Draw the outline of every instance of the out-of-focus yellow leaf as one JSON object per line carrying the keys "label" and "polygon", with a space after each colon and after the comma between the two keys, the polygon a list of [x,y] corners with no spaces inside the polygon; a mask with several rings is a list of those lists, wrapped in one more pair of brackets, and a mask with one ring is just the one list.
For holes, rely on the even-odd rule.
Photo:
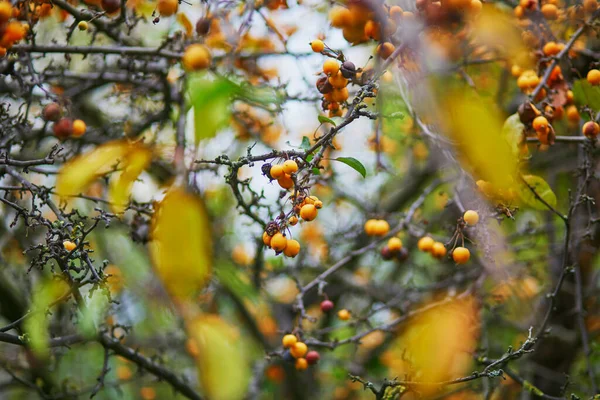
{"label": "out-of-focus yellow leaf", "polygon": [[551,206],[556,208],[557,200],[556,196],[547,182],[541,177],[533,175],[525,175],[521,177],[526,183],[519,186],[518,194],[524,205],[540,210],[548,210],[548,207],[534,195],[530,188],[532,188],[536,192],[538,196]]}
{"label": "out-of-focus yellow leaf", "polygon": [[47,312],[50,307],[62,297],[66,295],[70,290],[68,284],[61,280],[54,280],[41,283],[34,292],[33,303],[31,309],[33,313],[30,317],[25,320],[24,327],[29,339],[31,348],[36,355],[41,358],[46,358],[49,354],[48,346],[50,337],[48,330],[48,317]]}
{"label": "out-of-focus yellow leaf", "polygon": [[166,195],[158,207],[152,219],[152,240],[150,249],[155,268],[167,291],[174,298],[180,300],[188,299],[204,286],[210,276],[212,265],[212,245],[210,225],[203,201],[199,196],[188,193],[182,188],[174,187]]}
{"label": "out-of-focus yellow leaf", "polygon": [[130,146],[126,141],[119,140],[106,143],[89,152],[76,157],[63,165],[57,177],[56,188],[57,193],[61,196],[72,196],[81,194],[91,183],[99,177],[111,171],[114,166],[125,157],[129,150]]}
{"label": "out-of-focus yellow leaf", "polygon": [[124,211],[129,199],[131,189],[135,181],[143,170],[148,166],[152,158],[152,151],[149,149],[139,144],[131,147],[123,161],[122,171],[117,179],[112,180],[109,189],[109,198],[111,202],[111,207],[114,213],[120,213]]}
{"label": "out-of-focus yellow leaf", "polygon": [[251,372],[244,342],[240,340],[240,334],[238,330],[224,321],[217,315],[204,315],[193,320],[187,326],[188,336],[197,343],[198,351],[196,361],[199,372],[199,380],[209,400],[232,400],[243,399],[246,393],[248,383]]}
{"label": "out-of-focus yellow leaf", "polygon": [[[477,346],[479,331],[479,312],[476,300],[471,296],[443,302],[433,308],[433,304],[424,305],[425,310],[408,320],[403,330],[392,346],[388,361],[393,376],[406,377],[409,381],[433,383],[446,381],[458,378],[468,374],[473,360],[473,353]],[[427,394],[440,389],[440,385],[418,385],[418,391]]]}
{"label": "out-of-focus yellow leaf", "polygon": [[472,97],[461,91],[453,91],[444,97],[442,111],[442,122],[446,125],[449,135],[457,144],[458,155],[464,167],[474,175],[476,179],[482,179],[489,182],[498,190],[506,190],[513,184],[518,168],[518,159],[502,134],[503,120],[492,104],[488,104],[485,99]]}
{"label": "out-of-focus yellow leaf", "polygon": [[520,120],[518,113],[514,113],[505,120],[502,131],[504,137],[507,141],[513,153],[517,158],[528,155],[528,148],[524,141],[525,137],[524,133],[525,125]]}
{"label": "out-of-focus yellow leaf", "polygon": [[187,37],[191,37],[193,34],[193,25],[184,13],[178,13],[177,16],[177,20],[180,25],[185,29],[186,35]]}

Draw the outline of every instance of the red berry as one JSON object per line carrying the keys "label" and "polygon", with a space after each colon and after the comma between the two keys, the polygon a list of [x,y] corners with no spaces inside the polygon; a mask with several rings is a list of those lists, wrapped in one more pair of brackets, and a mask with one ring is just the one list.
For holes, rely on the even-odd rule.
{"label": "red berry", "polygon": [[318,352],[313,350],[311,351],[310,351],[305,355],[305,359],[306,359],[309,365],[311,365],[315,364],[320,360],[320,356]]}
{"label": "red berry", "polygon": [[101,5],[103,10],[110,14],[114,13],[120,9],[121,5],[119,0],[101,0]]}
{"label": "red berry", "polygon": [[61,139],[65,139],[72,135],[73,131],[73,121],[69,118],[62,118],[54,123],[53,129],[55,136]]}
{"label": "red berry", "polygon": [[45,106],[42,112],[42,117],[47,121],[51,121],[55,122],[55,121],[59,120],[62,114],[61,107],[56,103],[50,103]]}
{"label": "red berry", "polygon": [[387,261],[392,259],[394,255],[392,251],[390,250],[388,246],[384,246],[381,250],[381,255],[383,259]]}
{"label": "red berry", "polygon": [[328,300],[325,300],[321,302],[320,307],[323,312],[327,312],[331,311],[334,307],[334,303],[332,301]]}

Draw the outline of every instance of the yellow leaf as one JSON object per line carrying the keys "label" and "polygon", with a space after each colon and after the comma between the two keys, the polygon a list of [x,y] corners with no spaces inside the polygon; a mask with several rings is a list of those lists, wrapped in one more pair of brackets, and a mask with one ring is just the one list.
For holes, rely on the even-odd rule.
{"label": "yellow leaf", "polygon": [[81,194],[91,183],[99,177],[111,171],[126,155],[130,146],[126,141],[113,141],[102,145],[89,152],[74,158],[63,165],[58,175],[56,185],[56,190],[59,195],[63,197],[73,196]]}
{"label": "yellow leaf", "polygon": [[184,13],[178,13],[177,16],[177,20],[181,26],[185,29],[186,35],[187,37],[191,37],[193,34],[193,25]]}
{"label": "yellow leaf", "polygon": [[425,393],[430,393],[441,388],[439,385],[433,384],[458,378],[466,375],[470,370],[479,332],[479,314],[476,300],[470,297],[441,301],[439,305],[430,304],[424,306],[424,311],[407,321],[403,331],[391,347],[392,351],[389,362],[393,376],[407,377],[410,382],[433,383],[430,385],[418,385],[418,391]]}
{"label": "yellow leaf", "polygon": [[456,143],[460,159],[464,167],[474,175],[475,179],[482,179],[490,183],[498,190],[505,190],[513,186],[518,168],[518,159],[511,149],[502,132],[503,120],[493,105],[480,98],[469,97],[465,92],[453,91],[443,99],[443,121],[447,127],[449,135]]}
{"label": "yellow leaf", "polygon": [[240,339],[240,334],[238,330],[224,321],[217,315],[205,315],[195,319],[188,324],[187,329],[189,337],[197,343],[198,353],[196,361],[199,372],[199,380],[209,400],[233,400],[244,399],[250,375],[250,369],[248,357],[245,351],[247,347]]}
{"label": "yellow leaf", "polygon": [[135,145],[130,150],[123,161],[122,171],[117,179],[112,180],[109,189],[109,198],[111,202],[111,207],[114,213],[120,213],[124,211],[129,199],[131,189],[135,181],[143,170],[148,166],[152,158],[152,154],[151,150],[141,145]]}
{"label": "yellow leaf", "polygon": [[183,189],[175,187],[168,192],[158,207],[152,219],[152,240],[150,248],[154,266],[167,291],[174,299],[181,300],[188,299],[204,286],[209,279],[212,266],[212,245],[210,224],[202,199],[195,195],[188,193]]}
{"label": "yellow leaf", "polygon": [[49,356],[48,347],[50,336],[48,330],[48,320],[47,311],[55,303],[69,292],[69,287],[67,283],[61,280],[53,280],[40,283],[34,292],[33,303],[31,308],[32,312],[31,316],[25,320],[24,327],[29,339],[31,348],[36,355],[41,358],[45,358]]}

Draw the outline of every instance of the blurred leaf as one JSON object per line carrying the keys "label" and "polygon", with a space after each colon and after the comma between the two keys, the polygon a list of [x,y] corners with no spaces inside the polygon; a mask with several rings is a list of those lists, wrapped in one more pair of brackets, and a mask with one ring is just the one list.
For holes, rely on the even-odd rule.
{"label": "blurred leaf", "polygon": [[88,298],[86,308],[83,313],[79,326],[83,335],[90,338],[96,334],[98,326],[104,321],[106,312],[109,304],[109,297],[105,290],[97,286],[95,286]]}
{"label": "blurred leaf", "polygon": [[185,14],[183,13],[178,13],[177,16],[177,21],[185,30],[186,36],[189,37],[193,36],[193,33],[194,29],[192,24]]}
{"label": "blurred leaf", "polygon": [[128,142],[119,140],[106,143],[89,152],[76,157],[64,164],[59,172],[56,183],[56,191],[61,196],[73,196],[81,194],[93,181],[111,171],[118,163],[124,159],[131,146]]}
{"label": "blurred leaf", "polygon": [[[439,305],[433,303],[425,304],[421,309],[422,311],[407,321],[402,332],[392,345],[388,362],[393,376],[413,376],[412,380],[420,382],[439,382],[458,378],[467,374],[470,369],[473,359],[472,355],[477,346],[480,318],[476,300],[470,297],[446,301],[442,300]],[[425,393],[431,393],[439,389],[438,385],[418,386]]]}
{"label": "blurred leaf", "polygon": [[255,303],[259,301],[258,294],[252,284],[246,280],[242,279],[241,273],[232,264],[224,263],[215,268],[215,274],[219,280],[219,282],[233,292],[239,299],[248,299]]}
{"label": "blurred leaf", "polygon": [[541,177],[533,175],[525,175],[521,177],[528,185],[523,184],[519,186],[518,194],[524,204],[538,210],[548,210],[548,207],[534,195],[529,187],[533,188],[540,198],[541,198],[551,206],[556,208],[557,200],[556,196],[547,182]]}
{"label": "blurred leaf", "polygon": [[49,354],[48,346],[50,337],[48,330],[48,312],[52,305],[64,296],[70,291],[69,285],[65,282],[61,280],[53,280],[40,283],[34,292],[33,297],[33,303],[31,309],[32,315],[24,321],[24,329],[28,336],[32,350],[39,358],[46,358]]}
{"label": "blurred leaf", "polygon": [[502,119],[494,106],[483,99],[467,95],[466,88],[462,91],[452,91],[446,94],[442,108],[442,117],[448,128],[450,138],[454,140],[463,166],[473,174],[476,179],[486,180],[499,190],[505,190],[511,187],[518,170],[518,159],[502,134]]}
{"label": "blurred leaf", "polygon": [[600,110],[600,88],[596,86],[592,86],[586,79],[581,79],[574,82],[573,87],[573,92],[575,103],[580,106],[585,105],[591,108],[595,111]]}
{"label": "blurred leaf", "polygon": [[331,124],[334,126],[336,126],[336,122],[331,119],[323,115],[319,115],[318,117],[318,121],[322,124],[327,123]]}
{"label": "blurred leaf", "polygon": [[341,162],[349,166],[358,172],[364,177],[362,178],[366,178],[366,170],[362,163],[356,159],[352,157],[339,157],[333,160]]}
{"label": "blurred leaf", "polygon": [[152,159],[152,151],[140,144],[132,146],[122,163],[122,170],[118,177],[112,180],[109,189],[109,198],[111,202],[111,208],[114,213],[122,213],[127,205],[129,201],[131,190],[135,181],[141,173],[150,163]]}
{"label": "blurred leaf", "polygon": [[300,147],[301,148],[304,150],[307,150],[311,148],[310,140],[307,136],[303,136],[302,141]]}
{"label": "blurred leaf", "polygon": [[225,322],[218,315],[204,315],[193,320],[187,326],[188,336],[197,342],[198,354],[196,361],[199,371],[199,380],[209,400],[231,400],[244,399],[251,371],[244,343],[240,338],[240,332],[234,327]]}
{"label": "blurred leaf", "polygon": [[284,90],[280,90],[267,85],[261,86],[257,86],[244,83],[240,84],[236,93],[236,98],[248,101],[252,103],[256,103],[264,107],[268,107],[272,108],[273,104],[277,109],[285,101],[286,93]]}
{"label": "blurred leaf", "polygon": [[152,240],[150,250],[154,266],[168,293],[174,298],[182,300],[190,298],[208,282],[212,267],[212,243],[210,223],[202,199],[195,195],[188,193],[182,188],[175,187],[170,190],[157,208],[152,220]]}
{"label": "blurred leaf", "polygon": [[521,153],[521,145],[523,141],[524,137],[524,133],[525,126],[520,120],[519,114],[515,113],[507,118],[504,123],[502,130],[502,134],[507,141],[510,146],[512,152],[514,156],[519,157]]}
{"label": "blurred leaf", "polygon": [[200,75],[195,75],[189,80],[188,85],[187,93],[191,107],[194,109],[194,121],[196,145],[202,140],[214,137],[219,129],[220,129],[228,124],[230,117],[231,96],[240,89],[233,83],[226,79],[208,79],[204,73]]}

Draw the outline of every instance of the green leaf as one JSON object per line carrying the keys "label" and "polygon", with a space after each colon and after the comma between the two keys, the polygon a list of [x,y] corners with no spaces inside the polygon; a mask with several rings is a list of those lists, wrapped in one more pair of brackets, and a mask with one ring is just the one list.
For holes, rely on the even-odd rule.
{"label": "green leaf", "polygon": [[506,119],[503,126],[502,130],[502,134],[508,143],[514,155],[518,157],[520,154],[520,146],[523,140],[524,136],[523,131],[524,133],[525,125],[521,121],[517,112]]}
{"label": "green leaf", "polygon": [[333,160],[341,162],[349,166],[358,172],[364,177],[362,178],[366,178],[366,170],[364,166],[361,162],[356,159],[352,157],[339,157]]}
{"label": "green leaf", "polygon": [[300,147],[301,148],[304,150],[306,150],[310,149],[311,145],[310,144],[310,140],[307,136],[303,136],[302,141]]}
{"label": "green leaf", "polygon": [[312,174],[315,175],[319,175],[321,174],[319,168],[315,167],[313,167],[312,170]]}
{"label": "green leaf", "polygon": [[336,126],[336,122],[331,119],[322,115],[319,115],[318,117],[318,121],[322,124],[327,123],[333,124],[331,125]]}
{"label": "green leaf", "polygon": [[230,81],[225,79],[208,79],[204,74],[193,78],[188,82],[187,95],[189,100],[189,104],[194,110],[194,121],[196,145],[202,140],[214,137],[219,129],[227,125],[230,118],[230,108],[232,95],[239,92],[239,87]]}
{"label": "green leaf", "polygon": [[531,175],[526,175],[522,177],[526,184],[520,185],[518,192],[521,199],[524,204],[538,210],[547,210],[548,208],[544,203],[537,198],[531,190],[530,187],[536,192],[538,196],[551,206],[556,208],[557,200],[556,196],[547,182],[539,176]]}
{"label": "green leaf", "polygon": [[253,285],[242,277],[240,272],[232,264],[224,263],[215,268],[215,274],[219,280],[219,282],[230,290],[236,296],[241,299],[249,299],[253,304],[258,304],[258,295]]}
{"label": "green leaf", "polygon": [[85,337],[92,338],[96,332],[98,327],[105,319],[105,314],[109,305],[109,300],[108,293],[104,290],[96,286],[88,297],[86,308],[82,315],[80,322],[80,328],[82,333]]}
{"label": "green leaf", "polygon": [[596,86],[593,86],[585,79],[576,80],[573,86],[573,92],[575,103],[580,106],[585,105],[590,107],[595,111],[600,110],[600,88]]}

